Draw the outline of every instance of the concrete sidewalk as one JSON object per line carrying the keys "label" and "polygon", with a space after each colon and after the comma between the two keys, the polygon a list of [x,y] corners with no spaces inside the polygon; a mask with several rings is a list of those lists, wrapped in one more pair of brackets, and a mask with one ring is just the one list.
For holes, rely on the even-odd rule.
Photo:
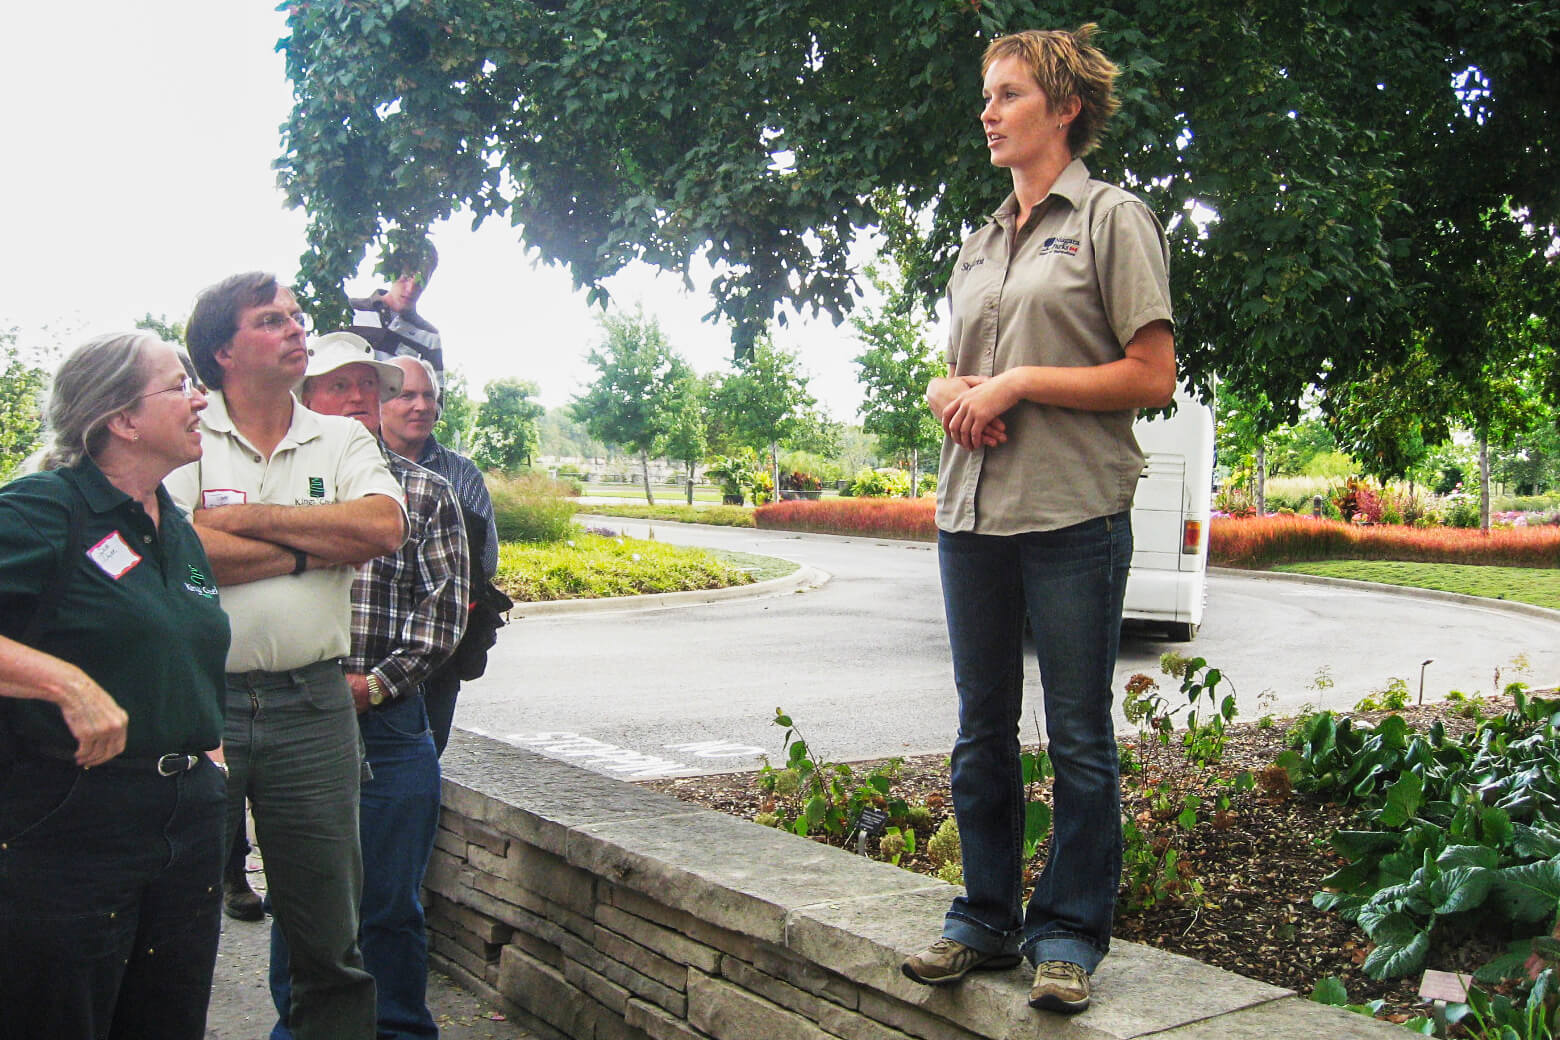
{"label": "concrete sidewalk", "polygon": [[[257,922],[239,922],[225,916],[207,1025],[206,1040],[266,1040],[276,1019],[267,984],[269,950],[270,918]],[[518,1040],[536,1035],[507,1020],[503,1014],[437,971],[429,971],[428,1004],[444,1040]],[[264,892],[264,873],[252,871],[249,879],[257,891]]]}

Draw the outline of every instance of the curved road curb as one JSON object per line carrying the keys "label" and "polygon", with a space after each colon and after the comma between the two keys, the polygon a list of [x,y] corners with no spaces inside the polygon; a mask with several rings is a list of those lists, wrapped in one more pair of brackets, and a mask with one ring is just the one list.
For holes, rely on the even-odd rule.
{"label": "curved road curb", "polygon": [[511,619],[580,614],[650,610],[699,605],[729,600],[755,598],[815,588],[830,580],[831,575],[816,567],[801,564],[796,571],[780,577],[752,584],[708,590],[698,590],[619,597],[519,603],[509,612]]}

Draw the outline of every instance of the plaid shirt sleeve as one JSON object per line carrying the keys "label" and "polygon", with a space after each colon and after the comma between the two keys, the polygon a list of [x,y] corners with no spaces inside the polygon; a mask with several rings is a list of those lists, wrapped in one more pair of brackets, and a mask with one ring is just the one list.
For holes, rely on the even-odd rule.
{"label": "plaid shirt sleeve", "polygon": [[362,566],[354,585],[353,644],[347,670],[377,675],[393,697],[412,692],[454,649],[465,630],[470,598],[469,553],[460,506],[449,484],[436,475],[392,455],[392,468],[405,489],[413,534],[397,553],[377,558]]}

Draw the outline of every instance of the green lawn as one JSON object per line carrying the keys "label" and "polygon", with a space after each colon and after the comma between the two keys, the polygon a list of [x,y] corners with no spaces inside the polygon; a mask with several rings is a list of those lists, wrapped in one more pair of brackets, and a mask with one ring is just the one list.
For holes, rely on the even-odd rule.
{"label": "green lawn", "polygon": [[1444,591],[1487,598],[1520,602],[1560,610],[1560,569],[1549,569],[1376,561],[1333,560],[1277,566],[1273,570]]}
{"label": "green lawn", "polygon": [[[580,482],[581,499],[598,497],[644,499],[644,491],[642,485],[627,483]],[[652,490],[658,503],[686,504],[686,488],[681,485],[652,484]],[[694,491],[694,503],[721,503],[722,496],[720,488],[696,485]]]}

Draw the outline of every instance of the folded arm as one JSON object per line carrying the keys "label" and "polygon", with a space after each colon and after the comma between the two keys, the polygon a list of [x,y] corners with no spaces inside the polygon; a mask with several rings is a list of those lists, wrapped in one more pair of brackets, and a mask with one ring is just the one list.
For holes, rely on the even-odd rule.
{"label": "folded arm", "polygon": [[372,494],[352,501],[316,506],[290,506],[263,504],[236,504],[197,510],[191,515],[220,584],[231,585],[291,573],[295,566],[294,548],[307,554],[309,566],[355,565],[396,550],[405,538],[404,518],[399,503],[386,495]]}

